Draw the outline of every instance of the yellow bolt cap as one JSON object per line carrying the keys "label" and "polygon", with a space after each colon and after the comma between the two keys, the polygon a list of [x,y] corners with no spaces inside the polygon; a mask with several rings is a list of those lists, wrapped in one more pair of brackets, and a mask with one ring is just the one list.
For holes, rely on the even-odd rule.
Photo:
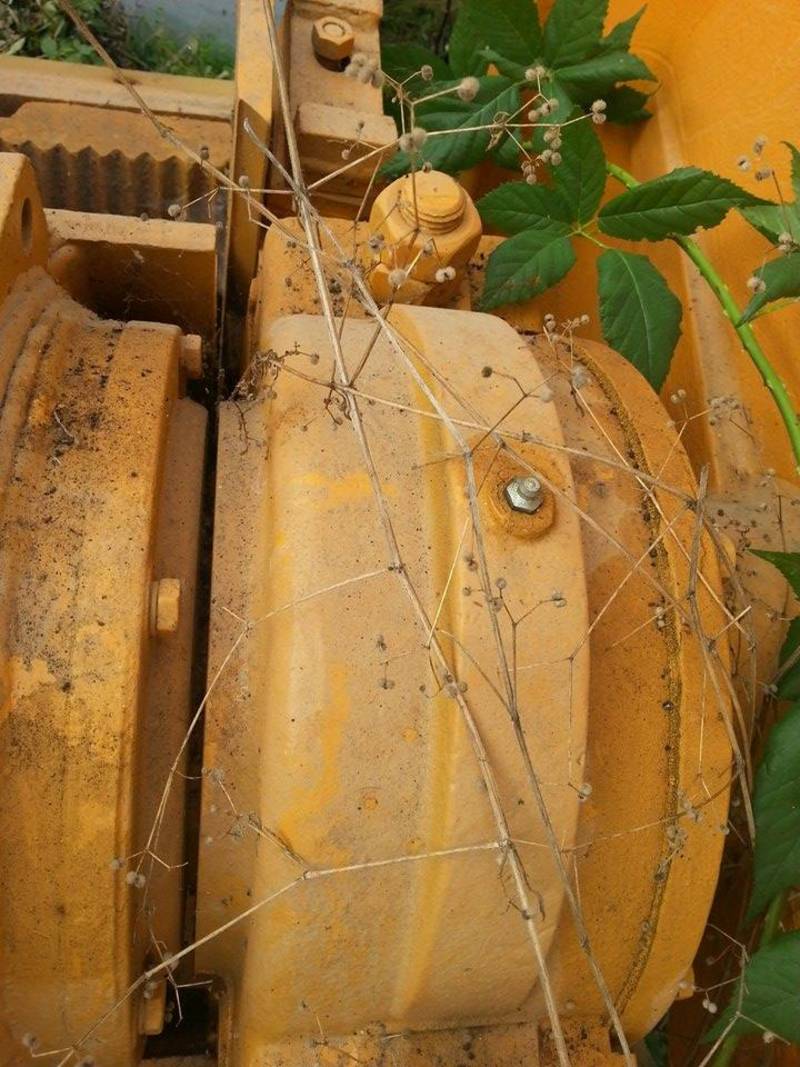
{"label": "yellow bolt cap", "polygon": [[312,44],[315,54],[320,58],[335,61],[340,61],[349,57],[353,53],[355,39],[352,27],[346,20],[332,16],[324,16],[314,22],[312,29]]}

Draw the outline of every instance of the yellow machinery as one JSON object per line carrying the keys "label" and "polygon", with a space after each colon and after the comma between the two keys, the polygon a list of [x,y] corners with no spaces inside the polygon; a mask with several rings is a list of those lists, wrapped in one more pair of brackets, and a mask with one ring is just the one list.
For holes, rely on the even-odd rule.
{"label": "yellow machinery", "polygon": [[[470,309],[486,256],[498,238],[482,234],[470,196],[445,175],[426,175],[415,195],[420,243],[434,239],[436,268],[416,271],[387,311],[392,224],[410,195],[406,179],[374,193],[370,167],[329,181],[357,125],[366,146],[391,146],[396,134],[375,90],[344,78],[334,53],[342,36],[375,53],[380,3],[294,3],[272,49],[261,3],[240,0],[236,88],[136,74],[139,105],[108,71],[58,71],[41,61],[0,59],[0,194],[0,887],[0,1062],[128,1066],[173,1054],[233,1066],[635,1064],[635,1046],[675,1000],[693,994],[692,964],[718,879],[732,780],[747,773],[742,747],[759,682],[769,677],[780,642],[786,588],[744,554],[749,543],[778,548],[793,543],[791,471],[777,431],[762,442],[701,412],[723,387],[759,423],[772,417],[729,330],[698,293],[666,394],[685,389],[691,420],[661,403],[628,362],[595,340],[542,328],[542,313],[590,313],[580,272],[551,300],[489,316]],[[706,133],[704,104],[673,74],[647,128],[609,143],[638,173],[682,158],[730,172],[737,131]],[[654,3],[640,30],[648,62],[693,66],[672,4]],[[744,65],[750,47],[733,27],[726,49],[704,53],[705,75],[726,115],[742,89],[721,70]],[[213,385],[218,320],[239,382],[217,410],[209,458],[202,384]],[[755,130],[779,137],[797,94],[789,67],[765,64],[773,81]],[[296,219],[286,193],[296,144],[305,173],[323,184]],[[685,9],[693,43],[718,32],[722,1]],[[219,245],[211,178],[227,169],[237,190],[227,198],[226,250]],[[713,238],[723,271],[750,254],[734,222]],[[767,328],[791,388],[790,318],[774,317]],[[164,124],[196,155],[176,165],[153,126]],[[674,288],[694,293],[695,279],[665,254]],[[292,126],[283,121],[279,76],[288,68]],[[217,255],[225,250],[225,303],[217,317]],[[182,222],[163,217],[171,201],[194,204]],[[496,179],[484,171],[464,177],[472,191]]]}

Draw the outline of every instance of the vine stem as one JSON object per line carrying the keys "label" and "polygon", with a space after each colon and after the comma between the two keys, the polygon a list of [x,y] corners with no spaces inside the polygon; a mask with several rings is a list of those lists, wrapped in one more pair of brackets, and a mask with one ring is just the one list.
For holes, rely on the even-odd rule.
{"label": "vine stem", "polygon": [[[779,892],[773,899],[767,910],[758,944],[759,949],[766,947],[773,941],[779,930],[780,919],[788,898],[788,891]],[[737,1033],[731,1033],[726,1037],[713,1061],[712,1067],[728,1067],[732,1062],[738,1046],[741,1034]]]}
{"label": "vine stem", "polygon": [[[750,325],[740,323],[742,313],[725,282],[695,240],[690,237],[676,236],[671,239],[679,245],[695,265],[717,298],[724,312],[737,334],[745,350],[759,372],[766,387],[771,393],[787,432],[794,457],[796,470],[800,473],[800,420],[786,388],[761,347]],[[619,166],[607,161],[607,172],[631,190],[640,184],[631,174]]]}

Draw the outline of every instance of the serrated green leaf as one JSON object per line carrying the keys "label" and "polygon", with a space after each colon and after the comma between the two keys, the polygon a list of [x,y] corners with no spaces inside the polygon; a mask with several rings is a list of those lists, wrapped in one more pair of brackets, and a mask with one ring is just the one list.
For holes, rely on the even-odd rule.
{"label": "serrated green leaf", "polygon": [[740,320],[740,324],[747,323],[768,303],[783,298],[800,296],[800,252],[794,252],[770,261],[755,272],[755,276],[765,283],[765,289],[755,294],[747,306]]}
{"label": "serrated green leaf", "polygon": [[800,618],[794,618],[790,624],[780,655],[780,663],[782,668],[791,658],[795,660],[792,664],[778,679],[776,695],[778,699],[795,701],[800,700],[800,658],[795,659],[795,654],[800,646]]}
{"label": "serrated green leaf", "polygon": [[488,310],[505,304],[528,299],[544,291],[566,275],[575,262],[575,254],[570,239],[570,228],[566,223],[550,220],[539,220],[540,223],[504,241],[492,254],[487,265],[485,286],[480,303],[481,310]]}
{"label": "serrated green leaf", "polygon": [[[557,100],[556,112],[550,118],[550,124],[556,124],[563,121],[570,116],[576,106],[576,102],[557,76],[553,75],[542,81],[542,95],[551,100]],[[543,140],[543,134],[546,126],[536,126],[533,139],[536,152],[546,146]]]}
{"label": "serrated green leaf", "polygon": [[413,44],[384,44],[381,49],[381,61],[382,69],[391,77],[397,81],[403,81],[426,65],[430,65],[434,72],[434,78],[438,81],[447,81],[453,79],[453,75],[445,61],[430,50],[421,45]]}
{"label": "serrated green leaf", "polygon": [[607,104],[606,115],[609,122],[625,125],[649,119],[652,115],[646,108],[650,95],[628,86],[622,85],[606,91],[603,96]]}
{"label": "serrated green leaf", "polygon": [[656,391],[660,390],[668,371],[674,349],[680,335],[682,305],[659,272],[645,256],[611,249],[604,252],[598,259],[598,284],[601,323],[604,337],[608,344],[619,352],[640,371]]}
{"label": "serrated green leaf", "polygon": [[598,96],[615,86],[617,82],[631,80],[655,80],[654,76],[645,63],[634,55],[626,51],[619,50],[602,54],[575,65],[559,68],[558,75],[559,79],[568,91],[593,94]]}
{"label": "serrated green leaf", "polygon": [[522,64],[511,60],[500,54],[495,48],[488,47],[480,50],[480,53],[485,60],[496,68],[498,72],[514,81],[525,81],[525,72],[531,64]]}
{"label": "serrated green leaf", "polygon": [[740,212],[753,227],[773,244],[777,244],[779,235],[783,232],[795,230],[800,238],[800,219],[792,226],[791,215],[795,214],[795,205],[784,205],[770,203],[762,205],[742,208]]}
{"label": "serrated green leaf", "polygon": [[748,921],[761,913],[778,893],[800,883],[800,761],[800,705],[795,705],[769,732],[764,755],[756,775],[753,805],[756,828],[754,863],[754,882],[748,913]]}
{"label": "serrated green leaf", "polygon": [[531,0],[464,0],[461,5],[450,38],[448,55],[451,69],[459,76],[485,74],[487,67],[486,59],[481,53],[484,48],[491,48],[507,59],[527,67],[533,63],[542,51],[542,38],[536,6]]}
{"label": "serrated green leaf", "polygon": [[609,0],[556,0],[543,30],[543,47],[545,60],[550,66],[559,68],[579,63],[593,54],[600,42]]}
{"label": "serrated green leaf", "polygon": [[608,235],[635,240],[657,240],[676,235],[690,235],[699,227],[709,228],[718,224],[732,207],[742,207],[766,203],[726,179],[695,166],[677,169],[656,179],[642,183],[606,204],[599,214],[600,229]]}
{"label": "serrated green leaf", "polygon": [[[553,169],[553,183],[571,208],[574,221],[585,222],[594,217],[603,194],[606,180],[605,156],[594,126],[587,117],[563,126],[562,133],[561,163]],[[573,112],[572,118],[578,117],[579,112]]]}
{"label": "serrated green leaf", "polygon": [[[490,140],[489,126],[499,112],[512,114],[519,108],[519,90],[506,78],[489,76],[480,79],[481,87],[474,101],[464,102],[454,95],[439,97],[428,105],[418,105],[416,116],[419,126],[431,131],[448,131],[429,136],[416,160],[418,166],[427,161],[436,169],[452,174],[467,169],[481,161],[486,155]],[[392,178],[410,171],[412,161],[410,155],[401,152],[396,154],[382,169],[382,173]]]}
{"label": "serrated green leaf", "polygon": [[784,140],[783,144],[789,149],[792,157],[791,166],[792,185],[796,201],[800,201],[800,150],[790,142]]}
{"label": "serrated green leaf", "polygon": [[800,599],[800,552],[783,552],[768,550],[751,550],[753,555],[765,560],[778,569],[788,581],[795,595]]}
{"label": "serrated green leaf", "polygon": [[499,232],[511,235],[520,233],[543,220],[557,220],[568,224],[573,218],[571,208],[558,190],[544,185],[529,185],[524,182],[508,182],[491,191],[478,201],[477,207],[485,224]]}
{"label": "serrated green leaf", "polygon": [[516,140],[506,133],[501,139],[498,145],[491,149],[489,153],[491,159],[500,167],[510,170],[518,171],[518,167],[520,154],[520,147]]}
{"label": "serrated green leaf", "polygon": [[752,226],[772,243],[777,245],[779,234],[789,232],[796,241],[800,241],[800,151],[789,142],[782,142],[791,152],[791,177],[796,200],[792,203],[786,202],[779,204],[766,202],[761,206],[741,209],[741,213]]}
{"label": "serrated green leaf", "polygon": [[634,31],[646,8],[646,4],[632,16],[614,26],[605,37],[601,40],[598,53],[629,49]]}
{"label": "serrated green leaf", "polygon": [[766,1030],[790,1042],[800,1043],[800,931],[794,931],[779,936],[755,953],[745,968],[728,1005],[714,1026],[705,1036],[705,1041],[714,1041],[723,1033],[755,1033]]}

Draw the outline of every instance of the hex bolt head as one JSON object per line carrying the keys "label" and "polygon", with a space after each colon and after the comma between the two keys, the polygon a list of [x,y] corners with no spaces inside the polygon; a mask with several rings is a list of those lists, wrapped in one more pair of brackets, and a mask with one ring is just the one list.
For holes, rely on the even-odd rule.
{"label": "hex bolt head", "polygon": [[512,510],[526,514],[534,514],[542,505],[544,498],[543,489],[540,480],[532,475],[513,477],[506,485],[504,491],[505,500]]}
{"label": "hex bolt head", "polygon": [[315,21],[312,28],[312,46],[315,53],[318,58],[336,62],[349,58],[354,49],[355,39],[353,28],[349,22],[338,17],[329,15],[320,18]]}
{"label": "hex bolt head", "polygon": [[181,583],[179,579],[171,578],[165,578],[153,582],[151,588],[150,611],[150,631],[153,636],[158,636],[175,632],[178,628],[180,613]]}

